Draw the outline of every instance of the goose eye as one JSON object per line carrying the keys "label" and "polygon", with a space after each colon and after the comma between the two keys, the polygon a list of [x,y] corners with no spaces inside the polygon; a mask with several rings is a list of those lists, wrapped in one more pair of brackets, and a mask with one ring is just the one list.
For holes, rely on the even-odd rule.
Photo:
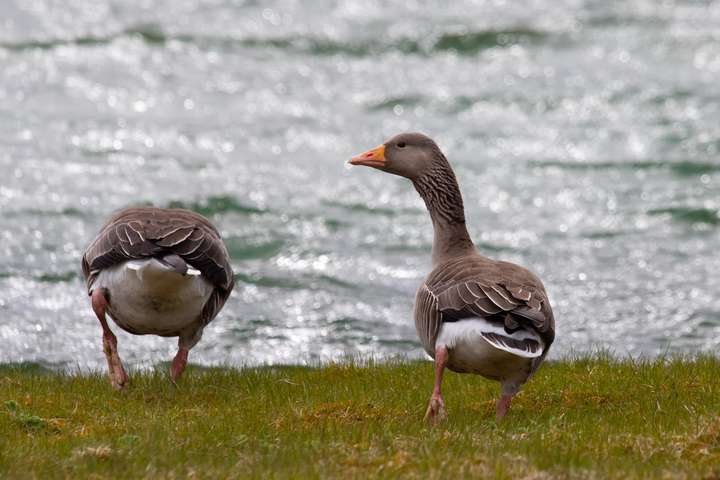
{"label": "goose eye", "polygon": [[406,144],[405,142],[399,142],[398,144],[397,142],[397,147],[400,148],[405,148]]}

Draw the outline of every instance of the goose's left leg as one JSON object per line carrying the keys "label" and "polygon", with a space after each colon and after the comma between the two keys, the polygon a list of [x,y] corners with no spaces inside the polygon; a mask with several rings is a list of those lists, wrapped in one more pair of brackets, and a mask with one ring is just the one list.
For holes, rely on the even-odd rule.
{"label": "goose's left leg", "polygon": [[449,355],[448,350],[446,346],[436,347],[435,358],[435,380],[433,392],[425,415],[425,420],[434,425],[436,425],[445,420],[447,416],[445,411],[444,402],[441,392],[441,387],[443,372],[447,363]]}
{"label": "goose's left leg", "polygon": [[172,362],[171,367],[171,381],[175,384],[186,368],[189,351],[189,349],[183,346],[179,346],[178,350]]}
{"label": "goose's left leg", "polygon": [[172,362],[170,371],[172,384],[177,385],[177,381],[184,371],[186,367],[190,349],[197,344],[202,335],[202,328],[198,331],[193,331],[189,333],[185,332],[180,335],[178,342],[178,350]]}
{"label": "goose's left leg", "polygon": [[517,383],[512,382],[503,382],[501,386],[501,396],[496,405],[496,421],[499,422],[504,418],[509,410],[512,399],[519,390],[521,386]]}

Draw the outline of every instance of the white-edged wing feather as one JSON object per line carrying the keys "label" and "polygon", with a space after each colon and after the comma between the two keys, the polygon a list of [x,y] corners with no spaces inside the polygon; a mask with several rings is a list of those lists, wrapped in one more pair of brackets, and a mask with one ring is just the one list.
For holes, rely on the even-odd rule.
{"label": "white-edged wing feather", "polygon": [[535,331],[528,329],[521,329],[508,334],[502,326],[478,317],[473,317],[451,322],[443,323],[436,345],[441,343],[451,349],[455,347],[461,340],[467,342],[486,342],[495,348],[523,358],[536,358],[542,356],[544,344],[541,338]]}

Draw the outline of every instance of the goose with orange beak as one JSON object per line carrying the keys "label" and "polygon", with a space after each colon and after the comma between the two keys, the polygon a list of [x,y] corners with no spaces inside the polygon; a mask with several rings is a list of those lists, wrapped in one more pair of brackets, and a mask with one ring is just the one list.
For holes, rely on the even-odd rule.
{"label": "goose with orange beak", "polygon": [[508,412],[512,398],[543,362],[554,339],[555,327],[552,309],[542,282],[535,274],[518,265],[485,257],[476,249],[467,231],[463,202],[455,175],[447,159],[433,140],[420,133],[403,133],[392,138],[380,146],[352,158],[349,164],[368,166],[409,179],[425,203],[433,224],[432,269],[417,291],[414,308],[415,326],[423,348],[435,361],[435,381],[425,418],[434,425],[447,417],[441,390],[444,369],[460,373],[474,373],[501,383],[501,395],[496,405],[496,420],[501,420]]}

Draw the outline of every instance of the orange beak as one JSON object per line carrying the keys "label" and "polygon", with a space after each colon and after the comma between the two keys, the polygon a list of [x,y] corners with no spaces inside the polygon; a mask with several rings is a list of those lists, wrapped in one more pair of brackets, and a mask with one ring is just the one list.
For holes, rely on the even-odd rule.
{"label": "orange beak", "polygon": [[361,165],[379,168],[386,166],[385,151],[385,145],[380,145],[380,146],[361,154],[351,158],[348,162],[352,165]]}

